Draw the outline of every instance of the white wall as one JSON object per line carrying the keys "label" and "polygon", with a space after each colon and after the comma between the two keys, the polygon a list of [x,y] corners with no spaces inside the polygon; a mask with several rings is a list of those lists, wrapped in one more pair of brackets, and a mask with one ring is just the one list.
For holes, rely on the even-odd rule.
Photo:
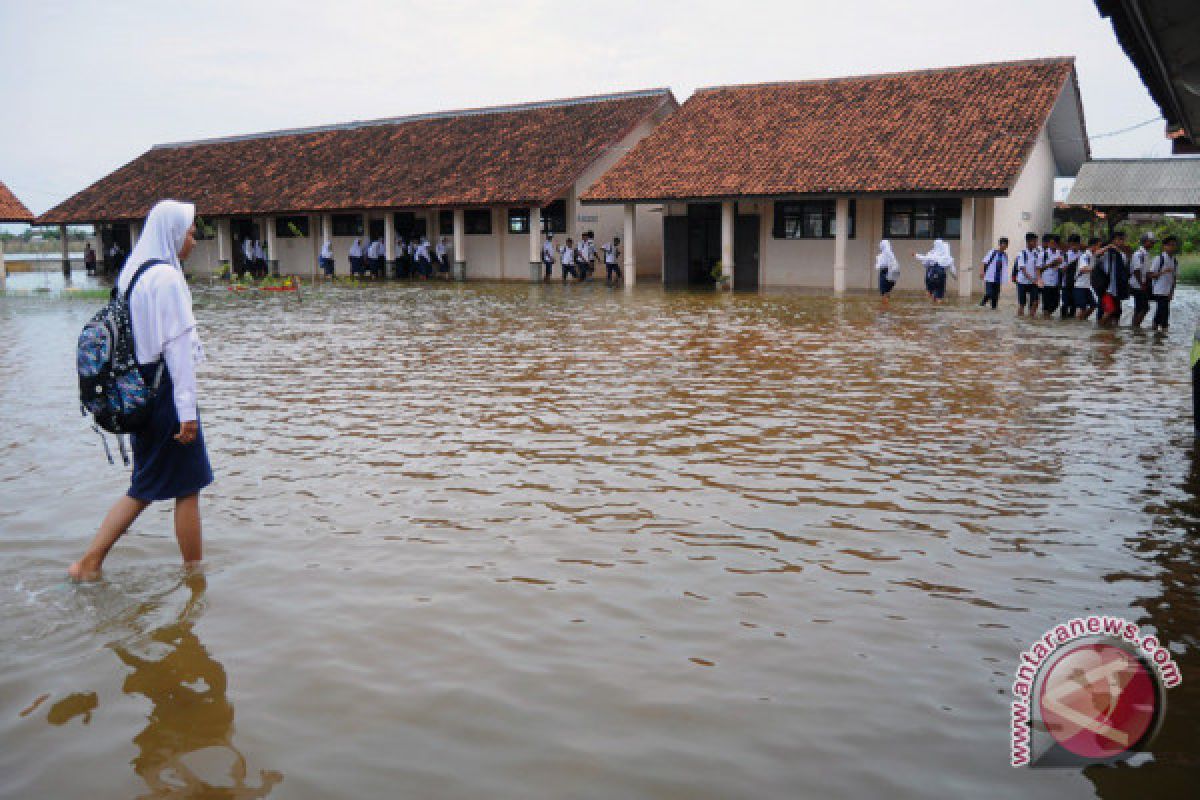
{"label": "white wall", "polygon": [[1056,167],[1052,148],[1047,131],[1043,129],[1009,196],[995,199],[993,231],[995,237],[1007,237],[1010,241],[1010,251],[1014,252],[1023,246],[1025,233],[1030,232],[1041,234],[1052,229],[1054,180],[1056,175]]}

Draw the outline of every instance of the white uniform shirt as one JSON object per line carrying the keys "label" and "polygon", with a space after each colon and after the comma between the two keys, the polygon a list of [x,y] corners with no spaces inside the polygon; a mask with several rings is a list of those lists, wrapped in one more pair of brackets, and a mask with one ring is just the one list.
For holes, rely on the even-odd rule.
{"label": "white uniform shirt", "polygon": [[430,260],[429,243],[423,240],[417,247],[416,254],[416,258],[419,260]]}
{"label": "white uniform shirt", "polygon": [[435,252],[437,257],[439,261],[444,260],[447,253],[447,248],[444,242],[439,241],[435,248]]}
{"label": "white uniform shirt", "polygon": [[1149,259],[1149,254],[1144,246],[1139,246],[1137,250],[1133,253],[1130,264],[1130,288],[1134,291],[1139,291],[1147,287],[1149,282],[1148,278],[1147,263]]}
{"label": "white uniform shirt", "polygon": [[247,239],[243,241],[243,253],[245,261],[252,261],[254,258],[254,248],[252,240]]}
{"label": "white uniform shirt", "polygon": [[602,246],[602,249],[604,253],[604,259],[606,264],[617,264],[618,252],[618,246],[614,243],[609,243]]}
{"label": "white uniform shirt", "polygon": [[560,258],[562,265],[573,265],[575,257],[575,248],[564,245],[559,247]]}
{"label": "white uniform shirt", "polygon": [[1075,283],[1075,288],[1080,288],[1091,289],[1091,278],[1090,273],[1093,262],[1092,252],[1085,251],[1079,254],[1077,261]]}
{"label": "white uniform shirt", "polygon": [[1007,270],[1008,260],[1007,252],[1001,251],[995,248],[990,250],[981,263],[985,266],[985,281],[990,282],[1000,282],[1004,280],[1004,276]]}
{"label": "white uniform shirt", "polygon": [[1038,248],[1025,248],[1019,252],[1016,258],[1017,274],[1017,284],[1028,285],[1036,283],[1037,267],[1039,264]]}
{"label": "white uniform shirt", "polygon": [[555,259],[555,248],[553,242],[550,240],[546,240],[543,245],[542,251],[543,255],[543,261],[546,263],[552,263]]}
{"label": "white uniform shirt", "polygon": [[1062,264],[1062,252],[1047,248],[1042,252],[1041,267],[1041,273],[1042,284],[1044,287],[1055,288],[1059,286],[1059,271]]}
{"label": "white uniform shirt", "polygon": [[1170,296],[1175,287],[1177,268],[1177,257],[1161,253],[1153,259],[1150,271],[1161,273],[1152,281],[1152,294],[1156,296]]}

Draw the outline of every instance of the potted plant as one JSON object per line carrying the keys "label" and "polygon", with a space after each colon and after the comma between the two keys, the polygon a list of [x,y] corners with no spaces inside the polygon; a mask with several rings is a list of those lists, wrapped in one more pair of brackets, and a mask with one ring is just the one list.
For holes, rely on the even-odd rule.
{"label": "potted plant", "polygon": [[713,266],[710,274],[714,282],[715,287],[720,290],[725,290],[730,288],[731,276],[724,273],[722,261],[717,261]]}

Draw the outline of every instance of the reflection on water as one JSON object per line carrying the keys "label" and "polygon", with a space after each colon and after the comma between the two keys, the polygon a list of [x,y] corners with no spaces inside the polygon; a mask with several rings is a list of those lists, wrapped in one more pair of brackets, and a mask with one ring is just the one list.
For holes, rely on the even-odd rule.
{"label": "reflection on water", "polygon": [[[152,508],[115,550],[104,584],[75,590],[60,577],[127,476],[107,467],[94,435],[76,420],[70,348],[96,300],[5,297],[0,305],[0,606],[0,796],[77,796],[83,786],[113,787],[112,794],[235,792],[309,797],[931,797],[1130,798],[1187,792],[1198,761],[1196,541],[1200,496],[1192,460],[1186,353],[1200,295],[1181,289],[1170,338],[988,313],[964,304],[933,309],[911,297],[880,314],[877,299],[778,292],[752,296],[476,284],[307,291],[287,298],[198,288],[195,294],[210,361],[200,380],[216,483],[204,496],[208,590],[162,577],[176,557],[169,507]],[[1159,631],[1184,671],[1151,762],[1123,769],[1016,771],[1008,768],[1008,695],[1019,652],[1054,623],[1088,611],[1128,616]]]}

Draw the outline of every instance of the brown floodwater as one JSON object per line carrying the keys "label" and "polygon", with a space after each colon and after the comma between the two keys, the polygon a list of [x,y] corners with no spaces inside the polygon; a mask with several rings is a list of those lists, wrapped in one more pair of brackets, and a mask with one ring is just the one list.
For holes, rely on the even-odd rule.
{"label": "brown floodwater", "polygon": [[[1097,330],[1092,324],[1030,321],[957,303],[935,309],[913,296],[880,313],[877,298],[780,292],[743,296],[577,286],[440,285],[309,291],[298,297],[196,289],[197,314],[210,361],[200,375],[201,407],[217,482],[203,496],[207,570],[201,577],[180,574],[169,505],[154,505],[114,550],[102,582],[77,588],[63,579],[109,503],[128,485],[76,411],[74,337],[100,301],[51,293],[0,298],[0,797],[100,797],[727,798],[862,797],[1124,798],[1189,796],[1200,776],[1200,468],[1193,442],[1187,358],[1200,292],[1180,290],[1170,337]],[[1127,616],[1168,642],[1183,674],[1151,753],[1122,768],[1015,770],[1008,766],[1009,694],[1019,652],[1052,625],[1086,611]],[[9,289],[38,288],[56,278],[12,276]]]}

